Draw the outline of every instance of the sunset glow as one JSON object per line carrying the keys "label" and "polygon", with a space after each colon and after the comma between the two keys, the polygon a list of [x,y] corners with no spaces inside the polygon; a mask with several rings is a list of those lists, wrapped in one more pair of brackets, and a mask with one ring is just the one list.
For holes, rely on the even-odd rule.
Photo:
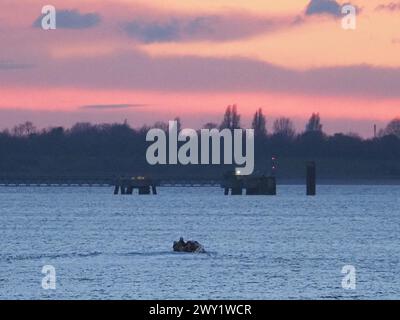
{"label": "sunset glow", "polygon": [[[315,13],[307,11],[311,0],[251,1],[209,0],[198,1],[160,0],[151,1],[133,0],[104,1],[96,0],[74,1],[51,1],[58,13],[63,12],[58,21],[57,30],[44,31],[34,23],[41,18],[42,2],[35,0],[23,1],[3,0],[0,12],[0,103],[1,127],[11,126],[13,121],[23,121],[34,114],[39,126],[70,125],[65,115],[70,113],[74,120],[81,115],[91,122],[128,120],[136,126],[180,115],[184,123],[200,127],[206,121],[219,121],[226,105],[237,104],[245,124],[249,124],[251,116],[257,108],[262,107],[271,124],[273,118],[284,115],[294,118],[299,129],[312,112],[320,112],[327,132],[355,131],[370,137],[374,123],[379,125],[400,115],[400,16],[400,6],[389,6],[390,0],[351,1],[358,9],[356,30],[344,30],[341,26],[342,16],[328,10]],[[343,120],[342,125],[338,125],[337,119]]]}

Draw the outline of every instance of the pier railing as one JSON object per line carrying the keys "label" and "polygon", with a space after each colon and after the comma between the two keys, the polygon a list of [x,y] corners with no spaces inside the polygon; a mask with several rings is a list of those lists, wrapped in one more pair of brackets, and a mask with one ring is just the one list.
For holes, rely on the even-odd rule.
{"label": "pier railing", "polygon": [[[19,176],[0,176],[0,186],[7,186],[11,187],[24,186],[60,186],[83,187],[114,186],[120,178],[119,176],[105,176],[101,177],[87,176],[37,176],[21,175]],[[214,178],[192,177],[162,177],[153,179],[158,186],[169,187],[192,187],[221,186],[222,182],[222,179]]]}

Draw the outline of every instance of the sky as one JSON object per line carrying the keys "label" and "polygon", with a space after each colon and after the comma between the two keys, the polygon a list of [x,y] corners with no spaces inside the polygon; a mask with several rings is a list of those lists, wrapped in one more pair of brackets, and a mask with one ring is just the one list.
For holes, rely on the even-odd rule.
{"label": "sky", "polygon": [[[207,122],[219,122],[226,107],[236,103],[243,123],[247,127],[255,110],[262,107],[270,131],[274,119],[281,116],[291,117],[301,132],[312,112],[319,112],[326,132],[358,133],[366,137],[372,136],[374,123],[380,128],[391,119],[400,116],[400,1],[380,0],[353,0],[350,4],[357,8],[356,30],[342,29],[342,6],[349,3],[330,0],[134,0],[50,0],[46,3],[38,0],[0,0],[0,128],[10,127],[18,123],[29,120],[42,127],[63,125],[67,127],[78,121],[103,122],[120,122],[126,119],[134,127],[160,120],[167,121],[178,116],[182,119],[184,126],[198,128]],[[56,8],[56,30],[41,29],[42,7],[50,4]]]}

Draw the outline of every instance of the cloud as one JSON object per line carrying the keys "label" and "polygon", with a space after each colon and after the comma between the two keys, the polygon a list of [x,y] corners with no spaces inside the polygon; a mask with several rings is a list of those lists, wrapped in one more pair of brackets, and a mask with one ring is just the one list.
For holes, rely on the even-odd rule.
{"label": "cloud", "polygon": [[306,9],[306,15],[311,15],[326,14],[331,15],[336,17],[341,15],[341,6],[340,4],[333,0],[311,0]]}
{"label": "cloud", "polygon": [[142,104],[106,104],[104,105],[90,105],[80,106],[79,109],[83,109],[90,110],[90,109],[97,110],[117,109],[124,109],[131,108],[144,107],[148,105]]}
{"label": "cloud", "polygon": [[[96,13],[91,13],[81,14],[78,10],[74,9],[75,10],[56,10],[56,24],[57,28],[70,29],[84,29],[93,27],[97,25],[101,22],[101,17]],[[33,24],[34,27],[41,27],[41,23],[43,16],[39,16]]]}
{"label": "cloud", "polygon": [[5,61],[0,60],[0,70],[7,70],[24,69],[33,67],[33,65],[29,64],[16,63],[11,61]]}
{"label": "cloud", "polygon": [[[139,51],[128,51],[112,55],[77,59],[52,60],[40,65],[41,75],[41,86],[58,88],[71,86],[97,90],[110,89],[167,92],[253,92],[286,93],[308,95],[333,96],[342,96],[352,98],[400,98],[400,68],[381,67],[365,65],[309,69],[304,71],[291,69],[267,63],[244,58],[204,58],[188,56],[178,58],[170,56],[151,57]],[[9,85],[28,86],[37,86],[38,77],[37,72],[33,69],[24,71],[23,79],[18,73],[0,73],[0,82],[5,82]]]}
{"label": "cloud", "polygon": [[164,23],[152,23],[138,22],[136,21],[128,23],[125,27],[125,31],[131,36],[143,42],[147,43],[158,42],[175,41],[180,39],[181,26],[178,21],[174,20]]}
{"label": "cloud", "polygon": [[377,11],[389,11],[393,12],[396,11],[400,11],[400,2],[394,3],[396,2],[391,2],[387,4],[382,4],[378,5],[375,9]]}
{"label": "cloud", "polygon": [[137,19],[124,24],[124,31],[131,37],[145,43],[194,41],[198,40],[221,41],[233,40],[247,37],[296,25],[295,24],[294,18],[268,18],[236,13],[229,15],[209,15],[190,17],[184,16],[180,16],[165,18],[160,21],[140,19]]}

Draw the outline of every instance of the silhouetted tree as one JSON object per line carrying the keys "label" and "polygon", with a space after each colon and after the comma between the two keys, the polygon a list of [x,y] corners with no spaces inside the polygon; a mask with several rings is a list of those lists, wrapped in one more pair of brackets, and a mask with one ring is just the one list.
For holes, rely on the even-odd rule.
{"label": "silhouetted tree", "polygon": [[223,119],[220,125],[220,129],[222,129],[229,128],[231,124],[232,114],[232,110],[230,105],[226,108],[225,113]]}
{"label": "silhouetted tree", "polygon": [[[96,124],[82,122],[75,124],[70,130],[59,127],[38,131],[31,122],[16,126],[14,130],[0,132],[0,173],[12,176],[26,175],[41,176],[53,175],[58,176],[119,176],[148,175],[157,177],[164,175],[168,177],[219,177],[231,167],[222,165],[186,166],[150,166],[146,159],[146,151],[149,145],[145,138],[150,127],[146,126],[136,129],[130,127],[128,123]],[[301,178],[304,174],[303,159],[315,159],[320,165],[321,170],[320,175],[325,178],[396,178],[400,179],[400,118],[390,122],[380,137],[373,139],[363,139],[353,134],[336,134],[332,136],[323,135],[321,131],[309,131],[297,136],[292,121],[287,118],[278,118],[273,124],[273,136],[266,135],[255,140],[255,172],[268,172],[269,160],[273,156],[278,157],[280,169],[278,174],[290,178]],[[239,117],[235,107],[229,106],[225,115],[226,127],[231,129],[239,127]],[[252,127],[262,129],[261,113],[258,109]],[[168,122],[158,122],[154,126],[168,131]],[[320,120],[313,120],[312,128],[321,129]],[[218,125],[210,123],[203,127],[212,129]],[[221,154],[224,147],[221,143]]]}
{"label": "silhouetted tree", "polygon": [[234,129],[239,129],[241,128],[240,123],[240,115],[238,114],[236,105],[233,105],[232,108],[232,124],[231,128]]}
{"label": "silhouetted tree", "polygon": [[43,133],[52,136],[63,136],[65,133],[65,131],[63,127],[54,127],[43,130]]}
{"label": "silhouetted tree", "polygon": [[322,126],[320,118],[320,115],[317,113],[313,113],[306,126],[305,131],[308,132],[322,132]]}
{"label": "silhouetted tree", "polygon": [[231,130],[240,128],[240,115],[238,114],[236,105],[231,105],[233,106],[228,106],[225,112],[223,120],[220,126],[220,129],[231,129]]}
{"label": "silhouetted tree", "polygon": [[284,117],[280,117],[274,121],[273,127],[274,135],[277,136],[290,139],[294,138],[295,134],[295,130],[293,122],[288,118]]}
{"label": "silhouetted tree", "polygon": [[168,132],[169,128],[169,124],[165,122],[161,121],[158,121],[153,124],[152,128],[155,128],[160,129],[166,132]]}
{"label": "silhouetted tree", "polygon": [[36,128],[33,124],[33,123],[28,121],[24,123],[16,126],[12,129],[13,135],[17,136],[18,137],[24,137],[28,136],[37,132]]}
{"label": "silhouetted tree", "polygon": [[7,128],[1,131],[1,135],[8,136],[12,135],[11,134],[9,129]]}
{"label": "silhouetted tree", "polygon": [[177,131],[180,132],[182,128],[182,126],[181,119],[178,117],[177,117],[173,120],[177,122]]}
{"label": "silhouetted tree", "polygon": [[252,123],[252,128],[254,129],[254,133],[256,137],[260,137],[261,138],[266,136],[267,134],[266,123],[266,119],[262,112],[262,111],[261,107],[255,114]]}
{"label": "silhouetted tree", "polygon": [[209,122],[203,125],[203,129],[207,129],[209,130],[218,128],[218,125],[217,124],[212,122]]}
{"label": "silhouetted tree", "polygon": [[77,134],[85,132],[87,133],[88,131],[93,129],[93,125],[91,123],[87,122],[79,122],[74,125],[73,125],[69,131],[73,134]]}
{"label": "silhouetted tree", "polygon": [[379,136],[384,136],[391,135],[398,136],[396,137],[400,138],[400,118],[396,118],[389,122],[385,129],[381,130],[381,131],[379,134]]}

